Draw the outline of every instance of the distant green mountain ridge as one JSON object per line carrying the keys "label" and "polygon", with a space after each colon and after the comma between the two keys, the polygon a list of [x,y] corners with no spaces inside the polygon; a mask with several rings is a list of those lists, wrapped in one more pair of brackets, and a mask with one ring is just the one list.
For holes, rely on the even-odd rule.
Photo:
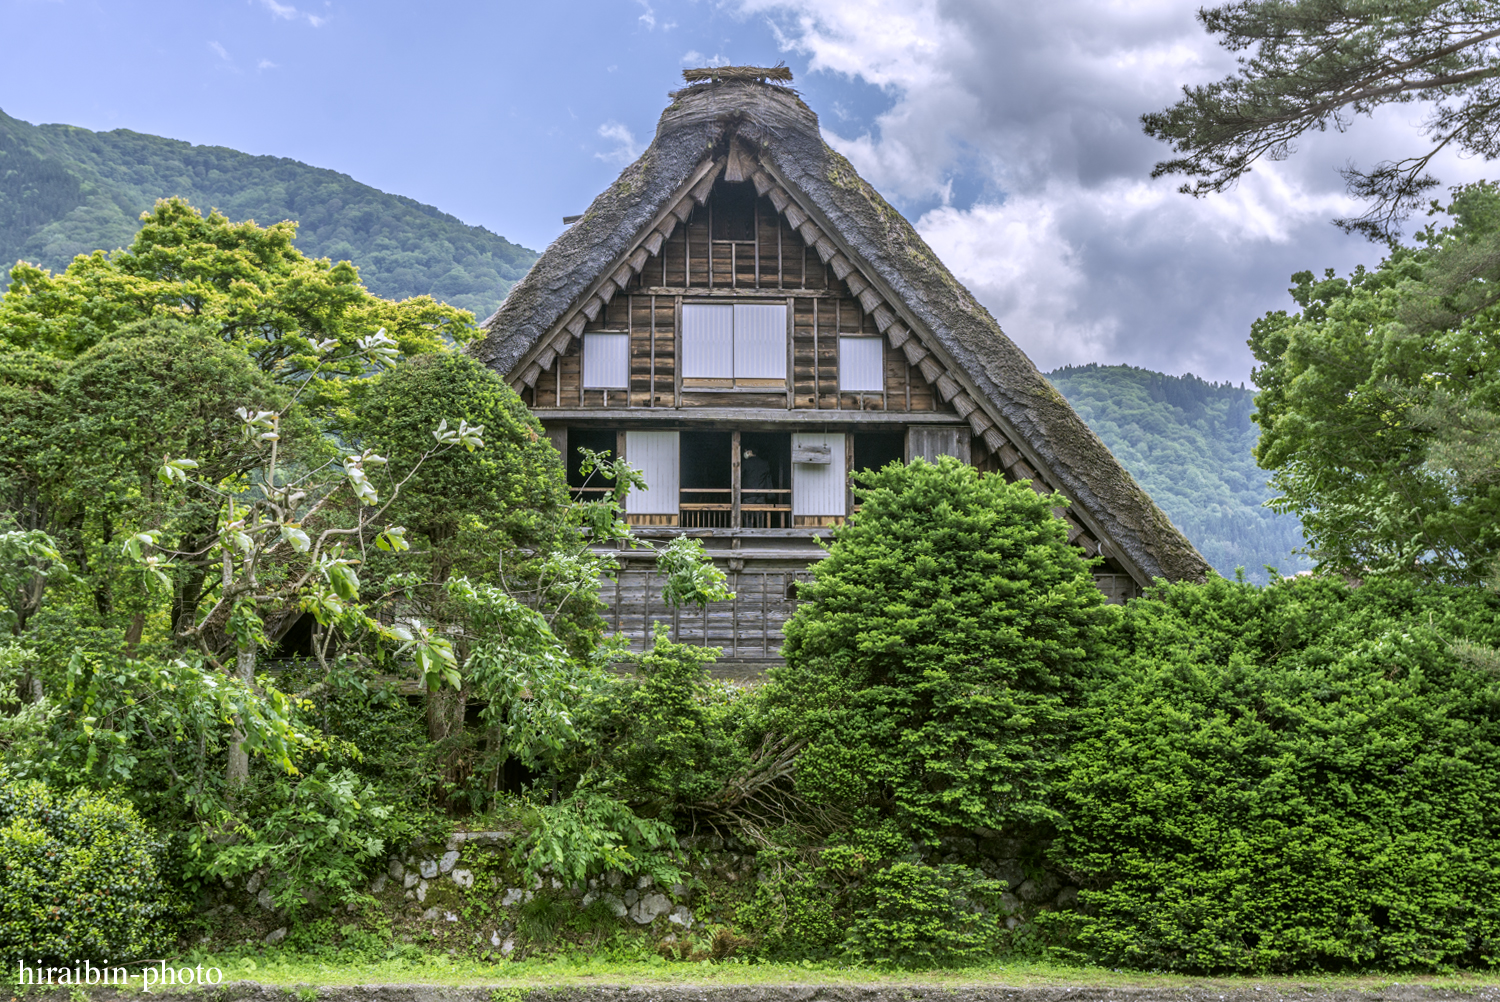
{"label": "distant green mountain ridge", "polygon": [[1306,558],[1291,553],[1303,544],[1299,519],[1262,507],[1274,493],[1266,485],[1267,473],[1256,466],[1252,453],[1259,429],[1251,420],[1255,390],[1227,383],[1209,382],[1192,375],[1174,376],[1133,367],[1091,365],[1062,367],[1046,375],[1106,445],[1220,574],[1232,578],[1237,567],[1244,567],[1247,579],[1263,584],[1269,577],[1263,567],[1269,564],[1285,576],[1312,567]]}
{"label": "distant green mountain ridge", "polygon": [[222,147],[201,146],[125,130],[100,133],[64,125],[33,125],[0,113],[0,289],[8,282],[9,268],[18,258],[58,271],[77,254],[128,246],[139,225],[138,216],[162,197],[181,196],[205,213],[215,207],[236,222],[251,218],[264,225],[290,218],[299,224],[297,246],[310,256],[353,261],[367,287],[378,296],[397,299],[426,294],[486,318],[537,258],[537,253],[412,199],[380,191],[342,174],[283,158],[250,155]]}

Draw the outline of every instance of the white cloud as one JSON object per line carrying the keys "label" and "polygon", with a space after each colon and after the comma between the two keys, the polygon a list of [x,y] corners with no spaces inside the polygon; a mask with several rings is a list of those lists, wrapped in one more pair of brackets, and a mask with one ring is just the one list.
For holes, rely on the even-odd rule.
{"label": "white cloud", "polygon": [[[1251,359],[1244,345],[1250,322],[1266,310],[1291,306],[1285,290],[1292,271],[1377,261],[1380,249],[1329,226],[1330,218],[1360,211],[1346,196],[1335,169],[1351,158],[1366,164],[1414,148],[1417,111],[1391,108],[1346,134],[1314,134],[1289,161],[1262,165],[1230,194],[1197,200],[1175,193],[1179,178],[1149,179],[1151,166],[1170,152],[1140,130],[1139,115],[1175,101],[1182,84],[1209,81],[1232,71],[1235,62],[1204,31],[1194,16],[1199,0],[1056,0],[1048,5],[988,0],[736,0],[739,12],[770,19],[784,50],[804,57],[809,72],[844,78],[883,90],[889,106],[874,118],[860,118],[841,104],[825,109],[824,135],[863,175],[913,216],[920,232],[1043,369],[1067,362],[1122,362],[1237,381],[1247,378]],[[1446,184],[1483,176],[1483,165],[1449,158],[1438,171]]]}
{"label": "white cloud", "polygon": [[[1313,194],[1270,178],[1251,180],[1223,199],[1195,203],[1158,184],[1120,179],[1092,188],[1060,181],[1035,192],[962,208],[944,206],[927,211],[915,224],[946,265],[988,306],[1009,334],[1043,370],[1101,360],[1198,373],[1240,380],[1245,329],[1222,336],[1242,308],[1256,315],[1254,291],[1235,281],[1236,270],[1259,254],[1291,252],[1296,234],[1305,226],[1325,226],[1328,218],[1348,212],[1352,203],[1341,194]],[[1175,308],[1192,320],[1184,326],[1166,311]]]}
{"label": "white cloud", "polygon": [[634,161],[640,154],[644,148],[628,127],[618,122],[610,121],[600,126],[597,131],[601,138],[614,141],[616,145],[614,149],[594,154],[597,159],[623,167]]}
{"label": "white cloud", "polygon": [[277,19],[292,20],[302,19],[315,28],[319,27],[327,22],[327,18],[302,11],[289,4],[283,4],[273,0],[260,0],[261,4]]}
{"label": "white cloud", "polygon": [[225,62],[232,62],[232,59],[224,47],[218,41],[208,41],[208,47]]}
{"label": "white cloud", "polygon": [[681,57],[681,65],[692,68],[715,67],[731,65],[731,60],[720,53],[710,57],[696,50],[690,50]]}
{"label": "white cloud", "polygon": [[277,68],[279,65],[268,59],[262,58],[257,64],[257,69],[262,70]]}
{"label": "white cloud", "polygon": [[655,28],[657,23],[654,9],[647,0],[635,0],[643,8],[643,12],[638,18],[638,22],[649,31]]}

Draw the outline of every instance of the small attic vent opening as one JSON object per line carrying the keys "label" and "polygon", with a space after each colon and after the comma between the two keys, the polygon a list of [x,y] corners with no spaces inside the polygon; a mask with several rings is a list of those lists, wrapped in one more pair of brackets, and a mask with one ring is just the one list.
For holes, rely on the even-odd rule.
{"label": "small attic vent opening", "polygon": [[716,186],[710,214],[712,239],[743,242],[752,242],[755,238],[755,216],[756,194],[753,183],[747,182],[721,182]]}

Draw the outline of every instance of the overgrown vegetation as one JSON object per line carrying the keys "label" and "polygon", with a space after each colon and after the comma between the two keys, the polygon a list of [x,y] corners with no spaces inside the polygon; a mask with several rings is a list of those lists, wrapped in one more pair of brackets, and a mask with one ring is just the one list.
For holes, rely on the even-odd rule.
{"label": "overgrown vegetation", "polygon": [[[1124,608],[1108,607],[1055,511],[1068,502],[947,458],[858,474],[856,515],[838,529],[786,629],[785,664],[757,689],[715,681],[712,651],[673,642],[663,627],[645,652],[606,637],[597,592],[616,568],[589,544],[644,547],[622,515],[642,476],[616,456],[587,453],[582,468],[601,500],[572,502],[557,453],[510,387],[460,351],[473,317],[437,303],[379,300],[347,269],[305,259],[285,227],[261,228],[161,202],[127,254],[80,258],[62,274],[24,273],[0,304],[0,585],[7,635],[0,656],[0,950],[36,963],[233,947],[241,969],[280,950],[361,963],[418,962],[438,950],[500,964],[591,955],[639,963],[759,961],[927,969],[1036,957],[1193,973],[1491,968],[1500,921],[1500,858],[1490,804],[1500,796],[1500,593],[1480,586],[1489,531],[1356,567],[1319,549],[1327,574],[1270,581],[1164,584]],[[1401,516],[1452,527],[1488,511],[1485,340],[1478,329],[1473,364],[1387,423],[1428,447],[1421,476],[1447,486]],[[1307,316],[1265,322],[1291,345],[1265,375],[1263,456],[1277,455],[1307,399],[1337,422],[1364,414],[1360,393],[1310,398],[1301,349],[1327,331]],[[729,599],[729,581],[695,540],[679,539],[655,552],[665,603],[676,609]],[[1381,295],[1429,288],[1446,266],[1442,247]]]}

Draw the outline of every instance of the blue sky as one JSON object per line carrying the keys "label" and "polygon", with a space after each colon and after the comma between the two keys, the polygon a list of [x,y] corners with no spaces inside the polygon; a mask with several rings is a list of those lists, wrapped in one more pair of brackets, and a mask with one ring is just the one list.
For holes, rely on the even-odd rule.
{"label": "blue sky", "polygon": [[[8,46],[0,70],[0,109],[25,121],[136,131],[304,161],[428,203],[538,250],[561,231],[561,216],[580,211],[648,141],[684,65],[789,63],[828,140],[900,208],[1042,368],[1095,360],[1238,381],[1249,379],[1248,327],[1261,312],[1290,306],[1285,291],[1292,271],[1375,261],[1377,249],[1339,233],[1327,220],[1349,211],[1335,167],[1399,153],[1413,141],[1415,113],[1409,108],[1362,123],[1350,134],[1313,137],[1291,160],[1261,169],[1229,196],[1199,202],[1174,193],[1175,180],[1149,181],[1150,165],[1166,151],[1139,132],[1138,114],[1169,104],[1183,83],[1218,78],[1232,65],[1195,22],[1193,0],[692,0],[599,0],[565,3],[396,3],[389,0],[0,0]],[[1447,162],[1439,172],[1448,184],[1484,175],[1485,164]]]}

